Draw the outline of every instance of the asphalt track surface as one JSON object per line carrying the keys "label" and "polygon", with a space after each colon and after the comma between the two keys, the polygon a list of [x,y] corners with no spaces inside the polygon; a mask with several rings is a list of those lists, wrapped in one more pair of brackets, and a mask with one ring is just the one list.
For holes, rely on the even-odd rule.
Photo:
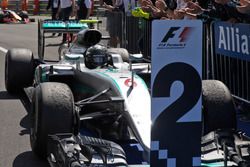
{"label": "asphalt track surface", "polygon": [[[29,106],[26,98],[24,94],[16,95],[11,95],[6,92],[4,81],[5,56],[5,52],[9,49],[14,48],[27,48],[33,51],[35,57],[37,57],[37,16],[36,18],[36,22],[28,24],[0,24],[0,167],[49,167],[48,162],[38,159],[31,151],[29,136],[30,127],[29,114]],[[54,60],[58,58],[57,50],[62,37],[52,37],[54,38],[47,37],[45,54],[47,59]],[[43,19],[46,17],[38,17]],[[50,37],[50,34],[45,35]]]}
{"label": "asphalt track surface", "polygon": [[[37,19],[35,23],[25,24],[0,24],[0,167],[47,167],[49,166],[47,162],[39,159],[31,152],[31,149],[29,139],[30,124],[29,117],[29,106],[26,98],[24,94],[16,95],[11,95],[7,93],[5,88],[4,81],[5,53],[8,49],[15,48],[27,48],[33,51],[35,58],[37,55]],[[57,47],[55,46],[45,50],[52,56],[57,53]],[[61,38],[53,39],[55,42],[60,43]]]}

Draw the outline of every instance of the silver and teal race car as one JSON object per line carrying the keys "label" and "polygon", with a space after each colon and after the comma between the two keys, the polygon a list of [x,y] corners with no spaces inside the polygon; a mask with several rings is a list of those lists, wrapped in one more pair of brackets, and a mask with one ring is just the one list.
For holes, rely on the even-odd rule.
{"label": "silver and teal race car", "polygon": [[[38,156],[44,158],[48,158],[51,166],[68,166],[71,164],[106,165],[110,166],[127,165],[127,157],[131,157],[133,163],[146,162],[148,159],[150,144],[150,128],[151,124],[150,115],[150,93],[146,81],[147,79],[149,83],[150,67],[149,63],[137,63],[132,65],[132,61],[141,60],[135,55],[131,57],[126,49],[116,48],[108,48],[96,43],[101,40],[101,34],[98,30],[90,29],[86,29],[79,32],[75,41],[67,50],[62,50],[60,61],[56,63],[48,63],[41,59],[34,59],[33,53],[27,49],[13,48],[6,53],[5,80],[6,89],[10,93],[20,92],[24,89],[30,100],[31,104],[31,120],[32,124],[30,138],[32,150]],[[70,158],[76,156],[76,162],[60,159],[61,155],[66,155]],[[132,155],[135,149],[140,155]],[[130,153],[124,156],[127,149]]]}

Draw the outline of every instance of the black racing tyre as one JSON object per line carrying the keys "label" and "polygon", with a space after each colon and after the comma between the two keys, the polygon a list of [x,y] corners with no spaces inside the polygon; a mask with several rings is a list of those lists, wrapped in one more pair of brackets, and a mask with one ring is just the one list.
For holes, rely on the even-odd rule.
{"label": "black racing tyre", "polygon": [[32,127],[31,125],[30,141],[32,150],[38,157],[42,158],[46,158],[47,154],[47,147],[48,135],[52,134],[61,133],[73,133],[77,130],[74,127],[74,100],[73,95],[70,89],[66,84],[53,82],[45,82],[47,83],[42,83],[38,85],[35,89],[33,96],[32,105],[31,119]]}
{"label": "black racing tyre", "polygon": [[204,80],[202,81],[203,111],[203,135],[204,135],[212,131],[219,129],[236,129],[236,110],[234,102],[231,94],[228,88],[221,81],[215,80]]}
{"label": "black racing tyre", "polygon": [[127,49],[121,48],[109,48],[108,51],[108,53],[113,53],[120,54],[122,58],[122,59],[124,62],[128,62],[129,64],[129,51],[128,53]]}
{"label": "black racing tyre", "polygon": [[25,87],[31,86],[33,82],[34,74],[34,63],[33,54],[31,50],[20,48],[15,48],[10,50],[6,53],[5,62],[5,84],[6,90],[10,93],[16,93],[20,91]]}

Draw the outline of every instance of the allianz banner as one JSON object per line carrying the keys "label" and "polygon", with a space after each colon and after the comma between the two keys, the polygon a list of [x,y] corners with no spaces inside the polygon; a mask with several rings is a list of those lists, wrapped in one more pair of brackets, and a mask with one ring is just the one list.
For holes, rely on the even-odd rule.
{"label": "allianz banner", "polygon": [[250,49],[250,44],[249,46],[250,38],[250,24],[235,24],[224,22],[215,22],[214,25],[214,30],[215,50],[216,54],[223,54],[223,55],[232,57],[244,60],[250,60],[250,53],[249,55]]}

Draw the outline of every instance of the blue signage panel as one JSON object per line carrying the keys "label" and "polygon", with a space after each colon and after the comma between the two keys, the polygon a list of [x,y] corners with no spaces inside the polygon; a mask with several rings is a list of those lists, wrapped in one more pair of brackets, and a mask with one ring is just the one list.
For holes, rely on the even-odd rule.
{"label": "blue signage panel", "polygon": [[215,22],[214,25],[214,32],[215,48],[216,54],[223,54],[223,55],[232,57],[244,60],[250,60],[250,25],[248,24],[234,24],[226,22]]}
{"label": "blue signage panel", "polygon": [[198,20],[155,20],[152,24],[152,72],[151,79],[152,101],[151,117],[152,119],[150,163],[151,167],[184,167],[201,166],[200,150],[201,150],[201,80],[202,66],[202,22]]}

